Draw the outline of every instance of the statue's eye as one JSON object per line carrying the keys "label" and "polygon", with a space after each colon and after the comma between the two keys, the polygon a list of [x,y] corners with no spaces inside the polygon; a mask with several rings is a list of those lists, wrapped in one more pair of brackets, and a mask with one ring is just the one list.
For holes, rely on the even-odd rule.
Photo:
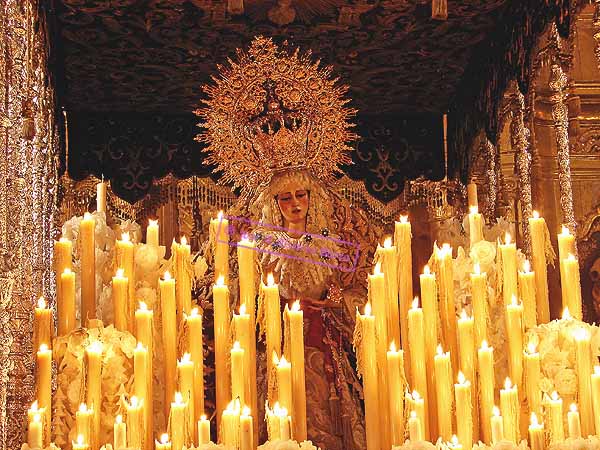
{"label": "statue's eye", "polygon": [[278,200],[283,202],[290,201],[291,199],[291,195],[289,194],[278,195]]}
{"label": "statue's eye", "polygon": [[297,191],[296,193],[296,197],[299,198],[303,198],[307,195],[307,191],[303,190],[301,191]]}

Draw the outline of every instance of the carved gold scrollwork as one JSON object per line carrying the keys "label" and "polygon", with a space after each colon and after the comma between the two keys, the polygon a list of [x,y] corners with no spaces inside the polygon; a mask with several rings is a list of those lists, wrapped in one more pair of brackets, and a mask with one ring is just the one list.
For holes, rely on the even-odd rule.
{"label": "carved gold scrollwork", "polygon": [[600,128],[594,128],[587,129],[587,130],[581,134],[576,145],[572,149],[573,153],[579,154],[590,155],[596,155],[600,154]]}

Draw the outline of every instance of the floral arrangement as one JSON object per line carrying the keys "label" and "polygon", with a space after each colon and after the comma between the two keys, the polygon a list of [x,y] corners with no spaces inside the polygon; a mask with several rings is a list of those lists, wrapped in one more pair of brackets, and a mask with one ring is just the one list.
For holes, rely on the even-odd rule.
{"label": "floral arrangement", "polygon": [[300,443],[296,441],[292,440],[283,440],[275,439],[277,440],[268,441],[264,444],[258,446],[257,450],[321,450],[321,449],[313,445],[312,441],[304,441]]}
{"label": "floral arrangement", "polygon": [[481,442],[481,441],[473,446],[473,450],[529,450],[529,448],[526,440],[522,440],[518,445],[510,441],[506,440],[502,440],[493,445],[489,446]]}

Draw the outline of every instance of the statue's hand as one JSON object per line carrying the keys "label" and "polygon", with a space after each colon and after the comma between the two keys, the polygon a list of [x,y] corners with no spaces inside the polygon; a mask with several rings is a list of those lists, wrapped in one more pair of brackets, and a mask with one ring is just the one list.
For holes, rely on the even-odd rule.
{"label": "statue's hand", "polygon": [[305,308],[320,309],[325,308],[336,309],[340,309],[342,306],[342,304],[338,302],[334,302],[327,298],[324,300],[319,300],[307,297],[302,297],[300,300],[301,308]]}

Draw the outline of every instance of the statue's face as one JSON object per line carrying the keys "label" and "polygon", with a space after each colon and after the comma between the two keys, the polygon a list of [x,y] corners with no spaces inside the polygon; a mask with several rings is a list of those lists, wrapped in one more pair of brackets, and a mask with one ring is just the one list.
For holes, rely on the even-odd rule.
{"label": "statue's face", "polygon": [[309,191],[305,189],[296,189],[292,188],[280,193],[276,196],[277,202],[285,222],[289,224],[292,223],[294,224],[302,222],[306,219],[309,203]]}

